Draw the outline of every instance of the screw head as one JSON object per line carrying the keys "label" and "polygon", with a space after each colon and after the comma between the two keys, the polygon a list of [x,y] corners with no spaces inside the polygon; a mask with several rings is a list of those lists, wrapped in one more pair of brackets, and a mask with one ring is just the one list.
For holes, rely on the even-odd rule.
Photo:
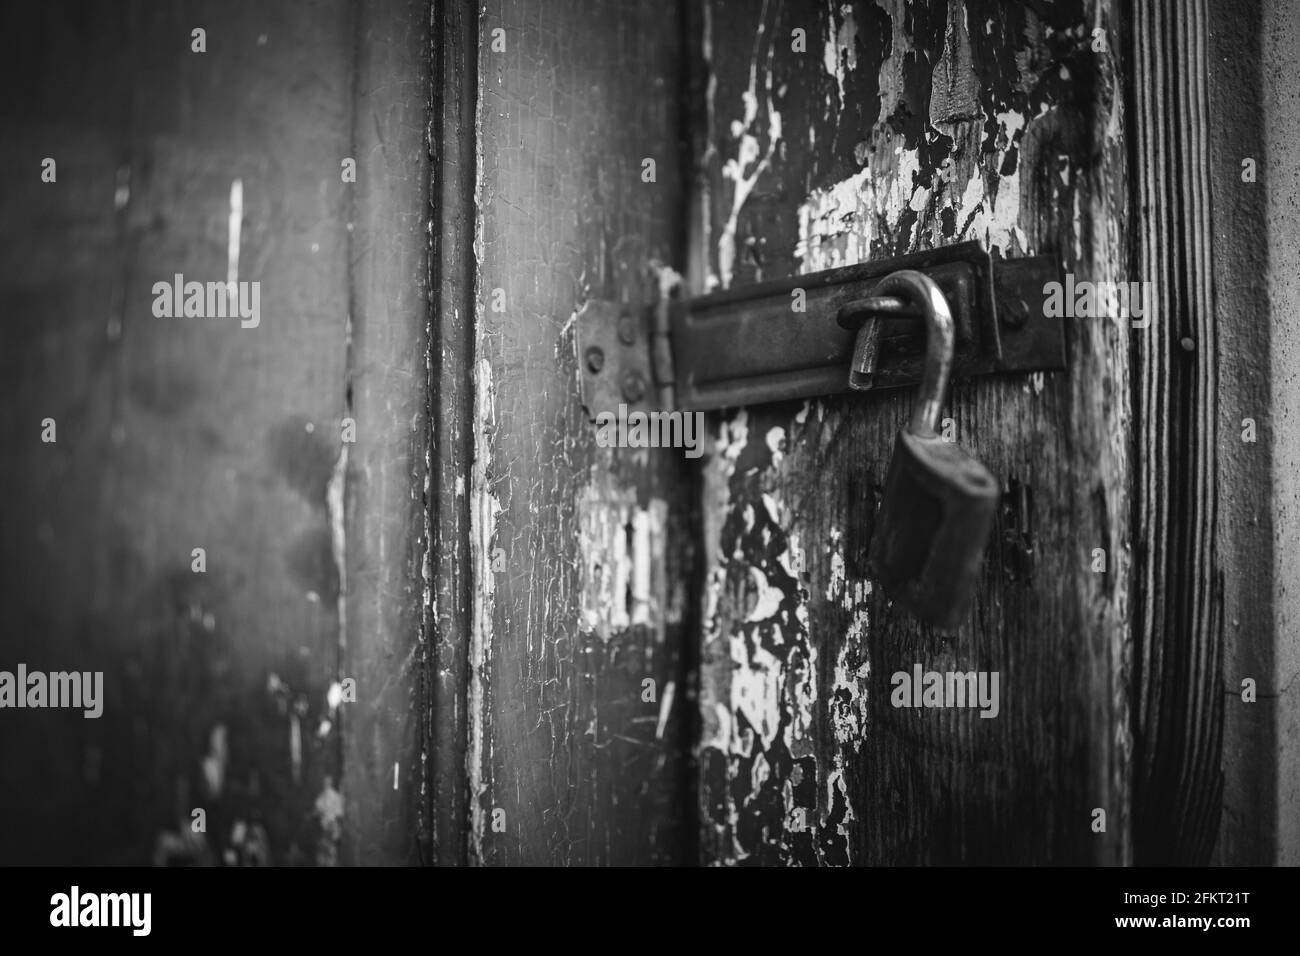
{"label": "screw head", "polygon": [[645,396],[645,382],[640,374],[633,372],[628,372],[622,380],[622,390],[624,398],[630,402],[638,402]]}
{"label": "screw head", "polygon": [[586,364],[590,372],[595,373],[599,373],[602,369],[604,365],[604,355],[602,350],[596,346],[592,346],[587,349],[585,355]]}
{"label": "screw head", "polygon": [[1023,327],[1029,318],[1030,308],[1030,303],[1022,297],[1016,296],[1008,296],[1004,301],[1000,302],[997,311],[998,323],[1004,326],[1017,329]]}
{"label": "screw head", "polygon": [[624,313],[620,318],[618,322],[618,336],[620,341],[626,345],[631,345],[635,343],[637,327],[636,317],[630,314]]}

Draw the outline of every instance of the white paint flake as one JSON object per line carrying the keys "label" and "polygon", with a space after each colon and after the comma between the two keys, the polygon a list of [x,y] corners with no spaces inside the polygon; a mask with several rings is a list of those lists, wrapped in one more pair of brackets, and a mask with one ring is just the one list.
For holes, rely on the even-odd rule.
{"label": "white paint flake", "polygon": [[238,280],[242,222],[244,214],[243,199],[243,187],[241,179],[234,179],[231,184],[229,198],[228,235],[227,291],[230,300],[229,311],[231,315],[238,315]]}
{"label": "white paint flake", "polygon": [[830,566],[825,595],[827,601],[834,602],[844,593],[846,580],[845,564],[841,542],[842,534],[836,529],[832,529],[831,536],[832,551],[830,558]]}
{"label": "white paint flake", "polygon": [[772,463],[774,467],[779,465],[784,457],[783,447],[785,440],[785,429],[776,425],[768,431],[765,437],[766,444],[772,455]]}
{"label": "white paint flake", "polygon": [[581,523],[578,538],[584,581],[580,612],[580,625],[606,641],[632,625],[662,626],[666,618],[667,592],[662,570],[667,544],[668,503],[662,498],[651,498],[643,507],[639,502],[636,488],[619,484],[607,467],[596,462],[592,467],[589,481],[581,486],[577,508]]}
{"label": "white paint flake", "polygon": [[839,7],[841,21],[838,29],[834,25],[834,18],[828,18],[827,27],[828,31],[823,50],[823,66],[827,74],[835,79],[838,91],[838,105],[842,110],[845,100],[845,83],[849,72],[857,69],[857,36],[858,30],[852,5],[845,3]]}
{"label": "white paint flake", "polygon": [[[731,659],[742,665],[734,668],[731,680],[731,706],[734,713],[742,715],[760,738],[764,750],[768,749],[775,740],[780,727],[781,700],[785,679],[784,668],[777,657],[756,641],[751,654],[743,634],[736,632],[729,637]],[[749,745],[742,735],[734,735],[730,742],[732,754],[749,756]]]}
{"label": "white paint flake", "polygon": [[780,588],[771,585],[766,575],[760,568],[750,566],[749,571],[756,593],[755,604],[746,618],[746,622],[756,622],[765,621],[776,616],[779,611],[784,594]]}
{"label": "white paint flake", "polygon": [[843,643],[837,653],[832,691],[829,697],[831,725],[837,743],[860,749],[867,726],[870,665],[865,652],[869,629],[869,613],[867,607],[859,606],[854,612]]}
{"label": "white paint flake", "polygon": [[493,625],[494,577],[491,561],[501,507],[491,485],[491,438],[496,426],[494,389],[491,362],[486,358],[479,358],[475,375],[475,448],[471,474],[471,503],[470,516],[474,582],[470,632],[469,679],[470,748],[467,758],[471,796],[473,834],[478,857],[482,859],[481,841],[487,825],[483,798],[487,793],[489,781],[485,766],[490,756],[484,752],[484,730],[487,681],[490,672]]}
{"label": "white paint flake", "polygon": [[764,0],[755,36],[747,90],[742,95],[743,119],[731,123],[732,138],[738,140],[736,157],[727,160],[721,171],[722,178],[733,182],[731,209],[718,241],[717,259],[721,288],[729,288],[732,280],[736,253],[735,238],[740,212],[758,180],[770,164],[782,137],[782,119],[774,104],[772,86],[772,61],[774,46],[769,45],[764,80],[765,105],[767,118],[767,144],[765,152],[752,129],[757,125],[759,106],[759,53],[767,28],[768,0]]}

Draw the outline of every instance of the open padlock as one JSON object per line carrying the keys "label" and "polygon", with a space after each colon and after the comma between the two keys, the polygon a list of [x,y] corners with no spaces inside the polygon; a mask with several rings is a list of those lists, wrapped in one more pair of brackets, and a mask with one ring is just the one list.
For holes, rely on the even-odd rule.
{"label": "open padlock", "polygon": [[[920,271],[904,270],[887,275],[873,290],[873,299],[895,315],[918,314],[926,327],[925,373],[910,421],[897,437],[869,551],[869,567],[887,595],[925,622],[944,629],[956,628],[968,614],[999,497],[998,482],[986,467],[957,444],[941,439],[936,428],[953,358],[954,333],[952,311],[936,283]],[[873,368],[877,320],[871,319],[861,328],[850,382],[855,389],[867,386]]]}

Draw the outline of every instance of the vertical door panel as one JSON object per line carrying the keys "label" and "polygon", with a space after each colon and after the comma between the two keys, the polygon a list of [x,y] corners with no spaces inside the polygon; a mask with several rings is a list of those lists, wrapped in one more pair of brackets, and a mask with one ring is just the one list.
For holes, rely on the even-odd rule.
{"label": "vertical door panel", "polygon": [[[668,541],[687,541],[680,451],[619,452],[598,448],[579,404],[574,315],[589,296],[643,304],[657,282],[652,264],[676,261],[681,202],[675,99],[679,41],[675,14],[651,0],[618,5],[562,0],[545,4],[490,0],[479,21],[478,117],[480,137],[477,193],[473,433],[474,456],[468,488],[474,582],[469,616],[468,757],[471,862],[553,864],[668,862],[682,860],[685,754],[679,745],[683,694],[679,655],[689,582]],[[654,179],[647,181],[645,160],[654,160]]]}
{"label": "vertical door panel", "polygon": [[[865,560],[890,454],[913,401],[913,390],[745,408],[718,417],[716,450],[703,478],[705,579],[701,685],[701,841],[706,862],[745,864],[1059,863],[1122,862],[1127,858],[1128,529],[1128,324],[1112,318],[1065,318],[1068,371],[956,383],[943,409],[958,438],[1002,480],[1003,497],[973,613],[964,627],[948,636],[920,625],[873,587]],[[1052,252],[1077,282],[1117,280],[1123,263],[1123,118],[1117,78],[1118,29],[1109,4],[743,2],[709,0],[697,16],[693,110],[704,134],[696,144],[690,282],[695,293],[976,239],[1004,257]],[[923,671],[998,673],[997,716],[969,708],[895,708],[893,674]]]}
{"label": "vertical door panel", "polygon": [[[347,373],[349,187],[340,180],[340,161],[352,154],[354,19],[348,5],[190,3],[26,4],[7,7],[2,57],[7,98],[0,112],[0,157],[13,176],[0,203],[0,230],[19,238],[0,249],[0,370],[11,391],[0,412],[6,466],[0,472],[1,667],[103,672],[102,715],[27,710],[0,722],[0,860],[7,863],[332,862],[339,857],[339,739],[328,692],[339,676],[340,541],[330,490],[336,483]],[[154,284],[187,281],[257,283],[258,319],[158,315]],[[56,442],[41,442],[42,418],[54,418]],[[54,182],[39,179],[45,157],[57,160]],[[205,29],[204,53],[194,50],[196,29]]]}

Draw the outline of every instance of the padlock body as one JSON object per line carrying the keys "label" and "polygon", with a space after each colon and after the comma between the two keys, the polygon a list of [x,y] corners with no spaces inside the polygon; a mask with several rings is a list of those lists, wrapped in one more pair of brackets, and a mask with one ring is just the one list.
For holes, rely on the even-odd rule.
{"label": "padlock body", "polygon": [[944,629],[956,628],[966,618],[978,581],[984,553],[999,499],[998,482],[985,466],[958,445],[933,437],[915,435],[905,429],[898,434],[870,546],[869,561],[874,575],[888,596],[925,622]]}

